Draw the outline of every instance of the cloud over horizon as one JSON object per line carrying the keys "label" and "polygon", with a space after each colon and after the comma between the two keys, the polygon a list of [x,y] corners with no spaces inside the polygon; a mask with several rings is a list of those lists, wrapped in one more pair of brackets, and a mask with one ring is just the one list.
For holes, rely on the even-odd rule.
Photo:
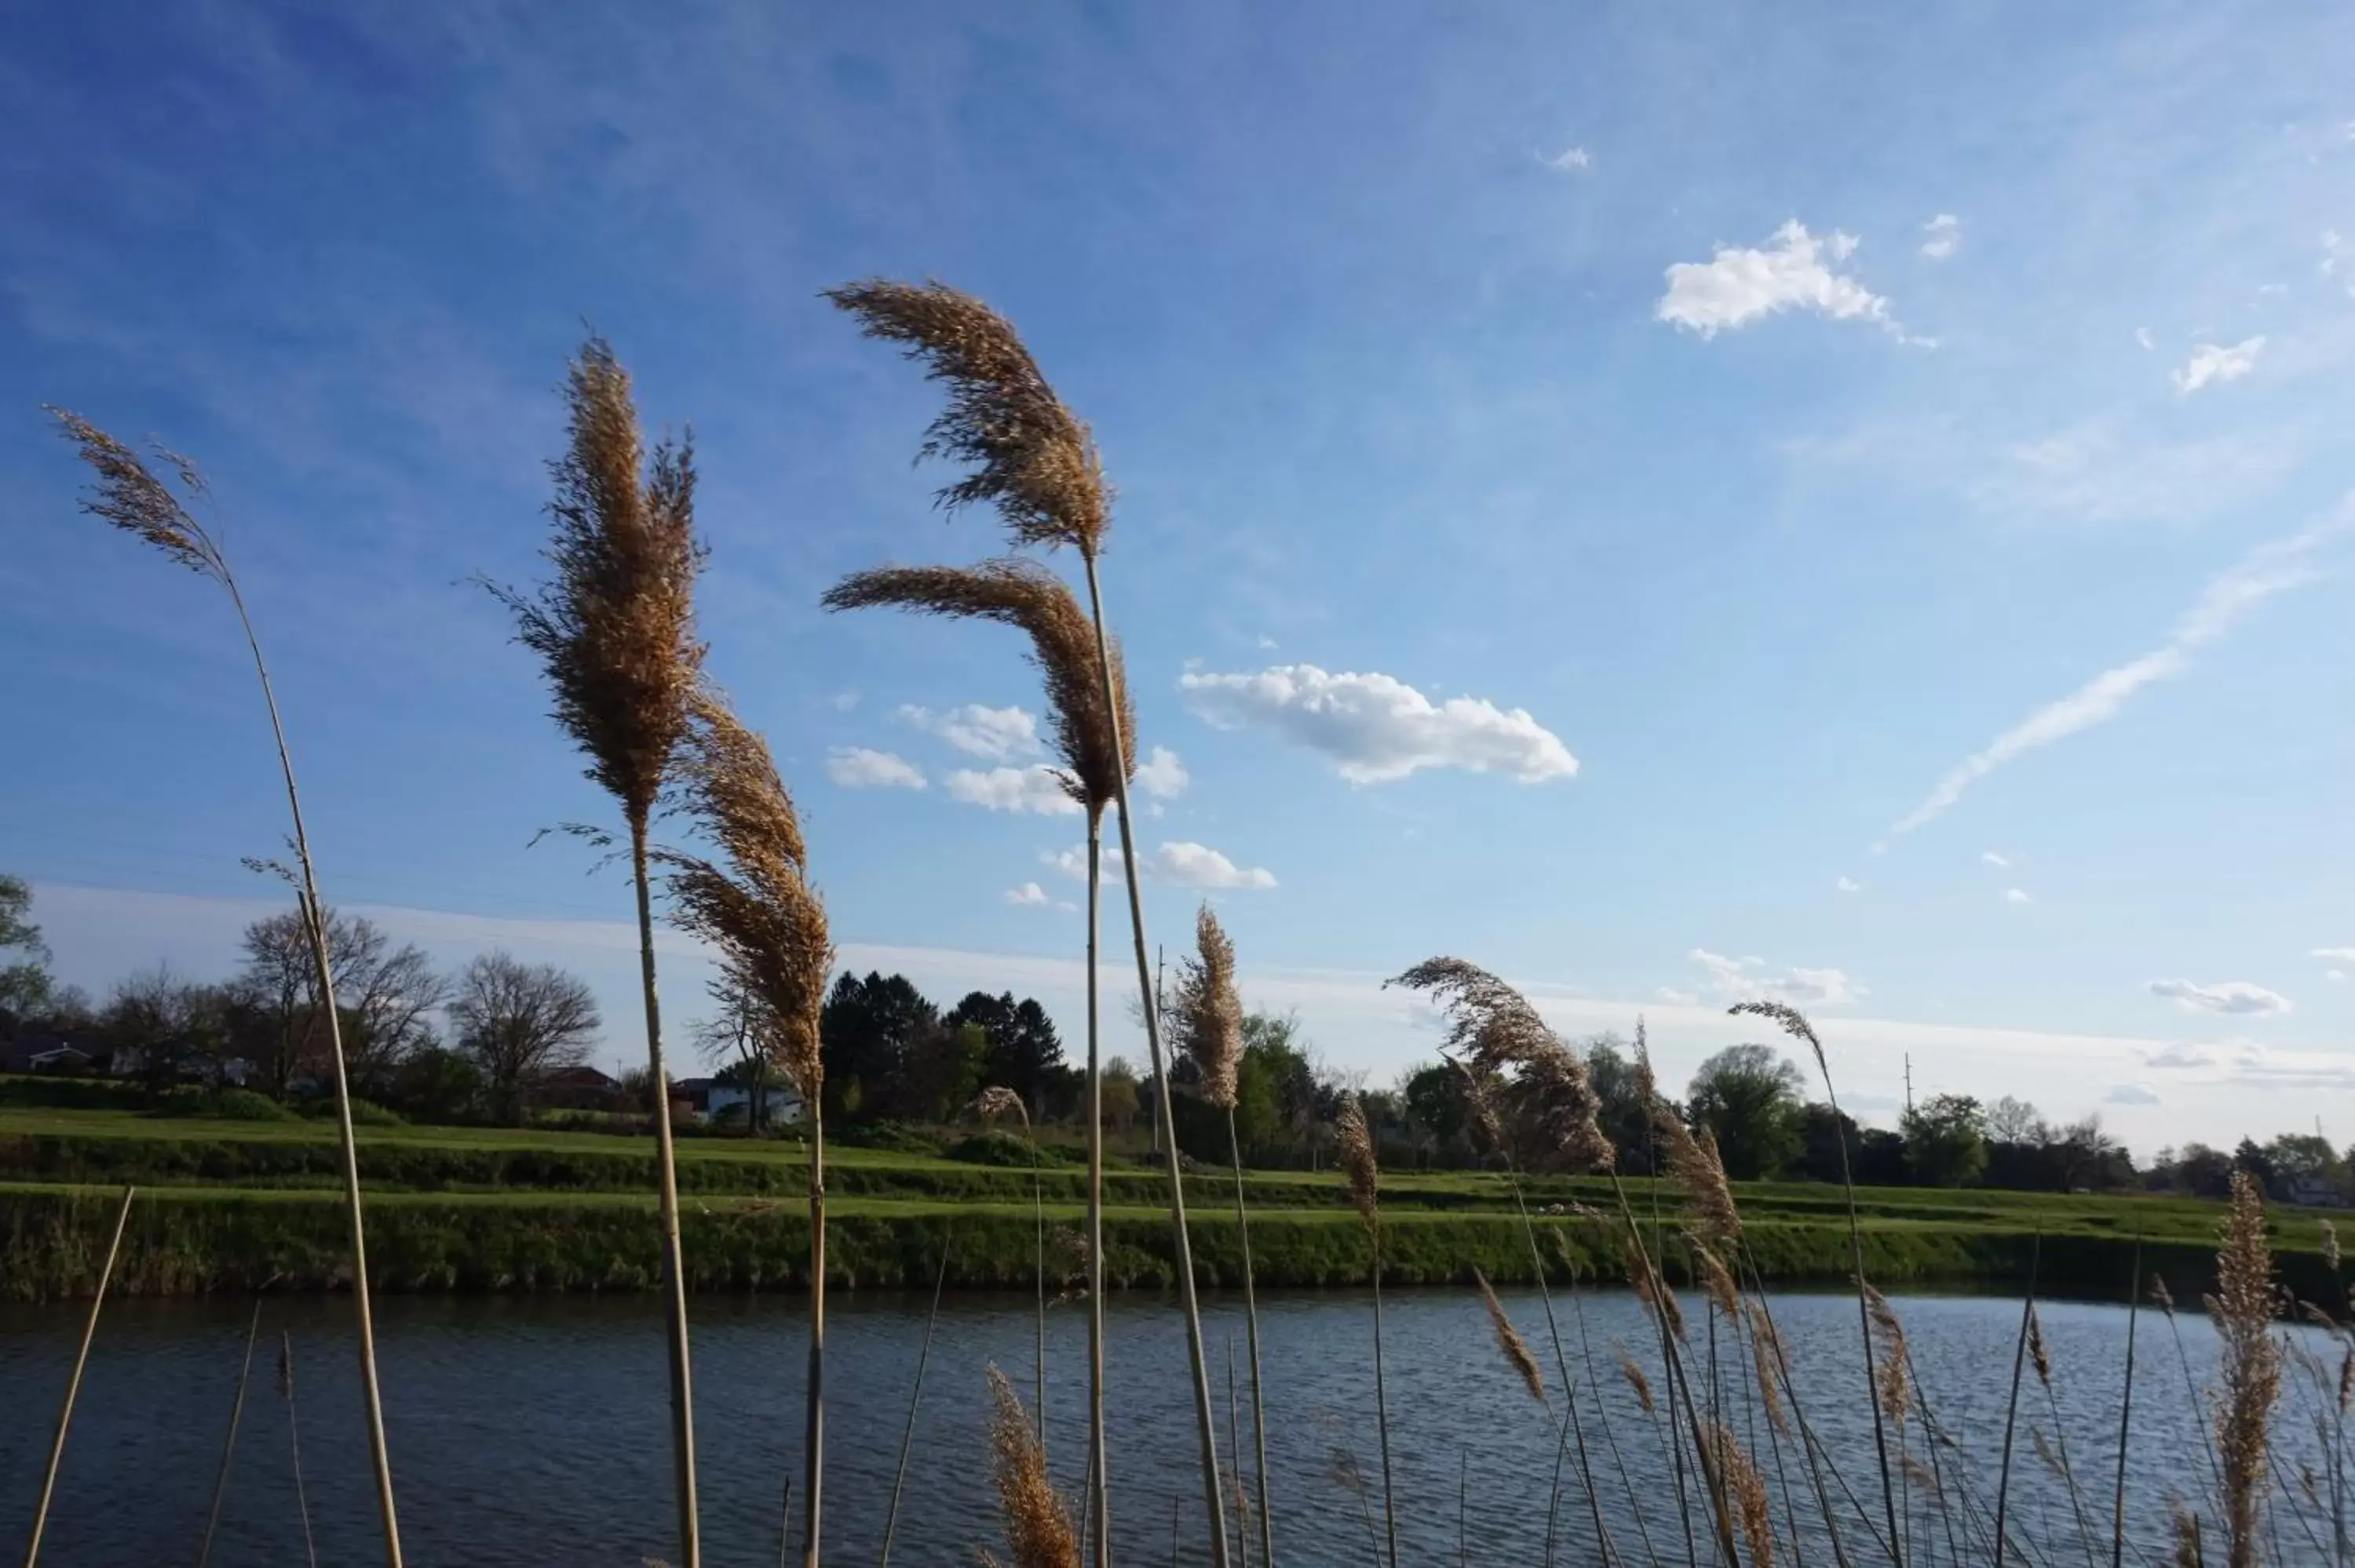
{"label": "cloud over horizon", "polygon": [[831,781],[847,789],[888,788],[924,789],[927,781],[920,769],[894,754],[861,747],[830,747],[825,768]]}
{"label": "cloud over horizon", "polygon": [[1708,262],[1678,262],[1666,268],[1667,290],[1655,307],[1655,319],[1710,339],[1721,331],[1737,329],[1759,318],[1794,309],[1806,310],[1834,321],[1865,320],[1902,336],[1886,300],[1833,269],[1849,259],[1859,243],[1854,236],[1838,231],[1818,238],[1795,217],[1776,230],[1765,249],[1718,245]]}
{"label": "cloud over horizon", "polygon": [[1486,700],[1463,695],[1436,704],[1412,686],[1380,673],[1329,673],[1310,663],[1273,667],[1256,673],[1183,673],[1178,686],[1190,711],[1213,727],[1232,730],[1257,724],[1327,758],[1344,779],[1358,786],[1392,782],[1424,769],[1450,768],[1502,774],[1524,784],[1575,777],[1580,764],[1561,740],[1524,709],[1503,710]]}

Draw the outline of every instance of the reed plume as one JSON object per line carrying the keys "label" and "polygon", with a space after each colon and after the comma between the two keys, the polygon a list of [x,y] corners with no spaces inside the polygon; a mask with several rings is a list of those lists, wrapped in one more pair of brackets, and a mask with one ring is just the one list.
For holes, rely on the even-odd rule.
{"label": "reed plume", "polygon": [[1666,1332],[1680,1342],[1689,1337],[1679,1302],[1664,1277],[1654,1267],[1639,1239],[1631,1233],[1626,1245],[1626,1264],[1630,1284],[1642,1304],[1652,1312]]}
{"label": "reed plume", "polygon": [[1102,825],[1104,810],[1119,799],[1127,758],[1135,755],[1135,718],[1116,648],[1111,650],[1111,701],[1096,669],[1094,632],[1088,617],[1060,576],[1028,559],[1004,558],[968,567],[885,567],[852,574],[830,589],[821,600],[829,610],[889,608],[954,619],[977,619],[1012,627],[1029,637],[1029,660],[1042,679],[1050,745],[1065,792],[1080,804],[1085,816],[1087,879],[1086,980],[1088,1172],[1087,1230],[1089,1320],[1090,1493],[1084,1510],[1099,1561],[1109,1561],[1108,1487],[1104,1431],[1103,1242],[1103,1168],[1098,962],[1102,885]]}
{"label": "reed plume", "polygon": [[1511,1321],[1484,1272],[1475,1268],[1475,1276],[1500,1351],[1507,1362],[1520,1378],[1532,1398],[1541,1404],[1547,1404],[1544,1378],[1536,1357]]}
{"label": "reed plume", "polygon": [[2215,1436],[2222,1469],[2222,1503],[2230,1568],[2253,1568],[2260,1552],[2259,1528],[2266,1484],[2268,1425],[2279,1392],[2281,1349],[2271,1334],[2274,1279],[2261,1191],[2249,1172],[2235,1169],[2231,1177],[2230,1207],[2220,1235],[2214,1325],[2222,1345],[2220,1395],[2215,1414]]}
{"label": "reed plume", "polygon": [[[135,535],[179,566],[216,583],[228,596],[244,638],[269,717],[289,810],[304,923],[311,949],[317,996],[325,1000],[336,995],[321,911],[327,907],[322,899],[289,746],[270,672],[241,592],[218,536],[194,515],[186,503],[204,503],[210,493],[205,478],[191,459],[156,444],[151,453],[177,480],[178,491],[161,481],[135,451],[75,413],[51,406],[47,409],[96,477],[92,492],[80,501],[81,510]],[[346,1223],[352,1247],[352,1287],[370,1457],[387,1563],[400,1568],[403,1561],[379,1385],[355,1133],[353,1127],[340,1007],[322,1007],[329,1041]]]}
{"label": "reed plume", "polygon": [[1713,1136],[1705,1129],[1698,1139],[1672,1105],[1662,1099],[1650,1100],[1653,1123],[1667,1150],[1669,1175],[1689,1198],[1686,1229],[1707,1247],[1727,1247],[1739,1244],[1742,1225]]}
{"label": "reed plume", "polygon": [[1040,1449],[1046,1451],[1046,1391],[1047,1235],[1043,1212],[1043,1194],[1038,1146],[1028,1107],[1018,1094],[1006,1086],[989,1086],[981,1091],[969,1108],[987,1128],[1010,1116],[1021,1121],[1033,1179],[1035,1267],[1034,1341],[1034,1407]]}
{"label": "reed plume", "polygon": [[811,1235],[811,1311],[805,1444],[804,1563],[816,1568],[822,1531],[825,1438],[826,1216],[822,1056],[818,1022],[833,957],[825,910],[808,881],[806,850],[795,811],[764,741],[738,719],[717,691],[707,685],[693,694],[675,767],[675,796],[717,858],[675,850],[661,851],[677,923],[713,948],[725,987],[749,1002],[763,1054],[783,1071],[803,1100],[810,1123],[806,1208]]}
{"label": "reed plume", "polygon": [[[1868,1393],[1892,1559],[1898,1568],[1902,1568],[1902,1534],[1897,1514],[1895,1479],[1891,1470],[1871,1341],[1871,1330],[1854,1180],[1842,1118],[1823,1044],[1803,1012],[1778,1001],[1749,1001],[1732,1005],[1730,1013],[1764,1018],[1808,1047],[1825,1085],[1840,1155],[1843,1189],[1848,1214],[1852,1266],[1858,1287],[1859,1317]],[[1998,1563],[2004,1548],[1999,1532],[1996,1549]]]}
{"label": "reed plume", "polygon": [[1572,1171],[1610,1170],[1615,1153],[1598,1128],[1599,1101],[1582,1060],[1564,1044],[1520,992],[1490,972],[1465,960],[1442,956],[1423,961],[1383,983],[1429,992],[1447,1015],[1446,1052],[1463,1055],[1479,1072],[1492,1076],[1511,1071],[1550,1160]]}
{"label": "reed plume", "polygon": [[1737,1330],[1742,1319],[1737,1284],[1727,1266],[1705,1242],[1694,1241],[1690,1250],[1708,1297],[1731,1325]]}
{"label": "reed plume", "polygon": [[1359,1095],[1349,1092],[1342,1097],[1336,1121],[1337,1156],[1349,1198],[1364,1224],[1369,1242],[1374,1314],[1374,1359],[1378,1429],[1381,1458],[1386,1544],[1390,1568],[1397,1568],[1397,1526],[1387,1407],[1381,1285],[1383,1268],[1379,1200],[1379,1169],[1372,1138]]}
{"label": "reed plume", "polygon": [[1751,1304],[1751,1344],[1757,1383],[1768,1420],[1777,1433],[1787,1436],[1790,1429],[1781,1396],[1783,1351],[1773,1319],[1762,1301]]}
{"label": "reed plume", "polygon": [[[1180,959],[1178,982],[1169,1012],[1175,1050],[1196,1066],[1202,1098],[1225,1113],[1235,1189],[1235,1210],[1245,1296],[1247,1348],[1251,1363],[1261,1562],[1271,1568],[1274,1560],[1265,1446],[1265,1419],[1252,1260],[1236,1110],[1243,1051],[1243,1010],[1236,982],[1235,948],[1207,901],[1197,909],[1197,953]],[[1240,1489],[1241,1458],[1239,1449],[1235,1457]],[[1248,1535],[1250,1520],[1241,1522]]]}
{"label": "reed plume", "polygon": [[[1902,1428],[1907,1420],[1913,1402],[1908,1344],[1902,1324],[1885,1297],[1868,1285],[1870,1321],[1879,1340],[1881,1358],[1875,1383],[1880,1406],[1891,1424]],[[2035,1339],[2033,1306],[2030,1311],[2031,1340]],[[2049,1376],[2049,1361],[2042,1370]]]}
{"label": "reed plume", "polygon": [[1623,1342],[1614,1340],[1612,1346],[1620,1372],[1635,1394],[1642,1409],[1648,1414],[1656,1414],[1656,1402],[1647,1376]]}
{"label": "reed plume", "polygon": [[1732,1430],[1721,1421],[1710,1419],[1704,1425],[1700,1439],[1715,1456],[1717,1468],[1732,1500],[1753,1568],[1772,1568],[1774,1556],[1774,1534],[1771,1503],[1764,1479],[1753,1457],[1742,1447]]}
{"label": "reed plume", "polygon": [[993,1477],[998,1494],[1010,1568],[1082,1568],[1081,1548],[1067,1506],[1052,1484],[1033,1428],[1010,1382],[993,1364],[986,1372],[994,1408],[988,1425]]}

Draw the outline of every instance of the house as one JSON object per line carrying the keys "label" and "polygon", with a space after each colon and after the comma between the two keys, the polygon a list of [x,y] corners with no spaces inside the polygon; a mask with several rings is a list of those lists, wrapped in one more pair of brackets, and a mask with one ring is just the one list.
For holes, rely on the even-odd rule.
{"label": "house", "polygon": [[539,1086],[539,1103],[553,1108],[574,1110],[609,1111],[617,1107],[622,1089],[618,1080],[593,1066],[583,1065],[559,1069],[548,1075]]}
{"label": "house", "polygon": [[[751,1114],[751,1090],[709,1076],[677,1080],[673,1086],[674,1115],[700,1123],[742,1123]],[[804,1109],[799,1095],[783,1084],[772,1084],[766,1091],[766,1113],[772,1127],[801,1120]]]}
{"label": "house", "polygon": [[20,1073],[41,1072],[88,1073],[103,1063],[103,1054],[89,1041],[79,1043],[55,1031],[28,1028],[20,1030],[6,1041],[0,1041],[0,1072]]}
{"label": "house", "polygon": [[2337,1208],[2345,1206],[2346,1201],[2336,1183],[2321,1174],[2307,1173],[2293,1177],[2288,1184],[2288,1195],[2291,1202],[2299,1206]]}

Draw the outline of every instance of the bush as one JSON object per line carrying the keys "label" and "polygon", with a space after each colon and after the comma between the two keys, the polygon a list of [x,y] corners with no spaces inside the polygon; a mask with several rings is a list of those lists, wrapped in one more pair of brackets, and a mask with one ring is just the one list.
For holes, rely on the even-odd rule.
{"label": "bush", "polygon": [[911,1154],[937,1155],[943,1153],[940,1139],[908,1123],[886,1120],[868,1123],[848,1123],[839,1127],[828,1126],[826,1129],[827,1139],[842,1146]]}
{"label": "bush", "polygon": [[[989,1128],[954,1141],[943,1151],[949,1160],[986,1166],[1028,1168],[1032,1163],[1031,1144],[1018,1134],[1001,1128]],[[1037,1155],[1038,1162],[1043,1169],[1085,1162],[1083,1155],[1075,1160],[1070,1151],[1047,1145],[1039,1145]]]}
{"label": "bush", "polygon": [[297,1119],[295,1113],[266,1095],[245,1088],[229,1088],[192,1103],[191,1113],[222,1119],[250,1121],[290,1121]]}
{"label": "bush", "polygon": [[[355,1097],[350,1100],[351,1118],[356,1126],[390,1127],[406,1125],[406,1118],[392,1109],[366,1098]],[[326,1097],[304,1102],[301,1114],[316,1118],[332,1119],[336,1114],[334,1098]]]}

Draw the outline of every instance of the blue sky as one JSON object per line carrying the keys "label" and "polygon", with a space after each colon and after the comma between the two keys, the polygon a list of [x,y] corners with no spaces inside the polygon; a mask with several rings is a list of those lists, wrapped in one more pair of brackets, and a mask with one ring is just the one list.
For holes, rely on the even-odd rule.
{"label": "blue sky", "polygon": [[[1296,1008],[1327,1055],[1384,1078],[1436,1038],[1379,976],[1447,950],[1526,982],[1567,1030],[1650,1024],[1669,1077],[1749,1032],[1721,1015],[1730,999],[1785,995],[1819,1016],[1848,1100],[1885,1115],[1911,1053],[1916,1088],[2023,1094],[2058,1116],[2097,1109],[2137,1147],[2310,1127],[2355,1137],[2355,839],[2348,825],[2355,331],[2355,17],[2332,5],[1948,6],[1931,16],[1816,5],[971,7],[556,6],[139,6],[15,9],[0,27],[0,733],[10,736],[0,864],[33,878],[63,973],[97,990],[142,963],[218,969],[271,890],[239,867],[283,834],[261,717],[223,606],[71,509],[78,472],[37,411],[48,400],[202,457],[288,706],[329,895],[454,959],[494,943],[581,967],[607,1000],[609,1054],[634,1054],[625,885],[537,828],[602,814],[495,605],[465,578],[533,575],[564,358],[592,322],[635,372],[647,420],[696,429],[712,666],[771,738],[800,798],[847,961],[903,967],[946,999],[974,983],[1036,991],[1077,1034],[1076,821],[1019,809],[1033,684],[1009,640],[986,630],[822,613],[817,594],[846,570],[992,553],[988,518],[942,519],[911,456],[933,401],[912,370],[856,335],[816,291],[871,272],[952,281],[1007,310],[1099,438],[1121,495],[1105,578],[1164,791],[1139,822],[1153,922],[1174,944],[1197,897],[1214,897],[1241,946],[1248,1000]],[[666,969],[673,1016],[694,1013],[702,965],[680,944]]]}

